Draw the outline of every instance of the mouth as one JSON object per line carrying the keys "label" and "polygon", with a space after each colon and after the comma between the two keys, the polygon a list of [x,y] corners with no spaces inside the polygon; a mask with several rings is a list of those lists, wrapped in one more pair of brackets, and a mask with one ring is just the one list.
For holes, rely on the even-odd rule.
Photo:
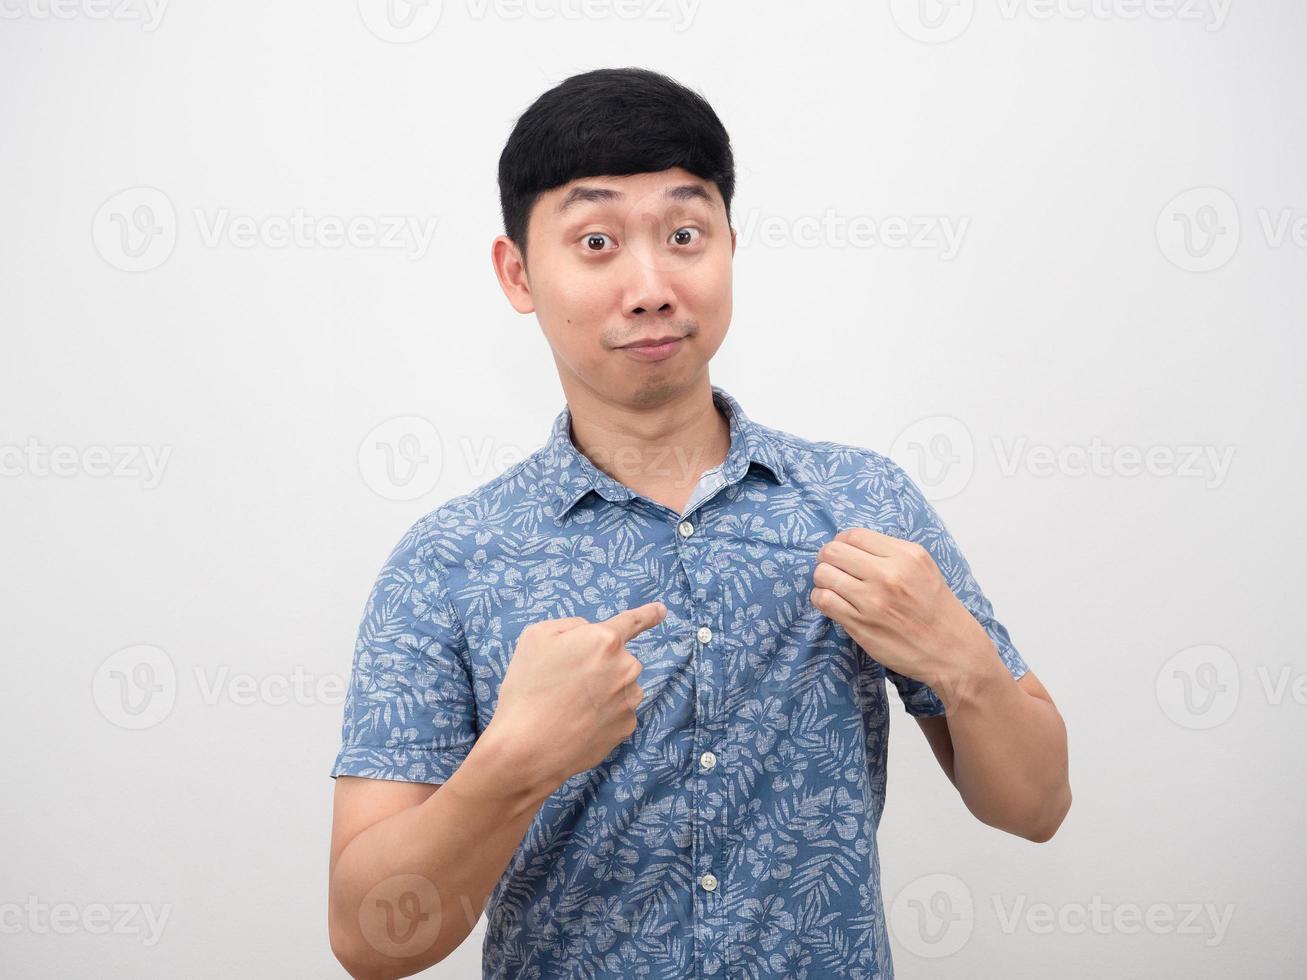
{"label": "mouth", "polygon": [[684,336],[669,336],[638,341],[619,348],[638,360],[647,361],[656,361],[665,359],[676,353],[683,346]]}
{"label": "mouth", "polygon": [[623,349],[642,347],[650,347],[663,346],[669,344],[674,341],[682,339],[682,335],[670,335],[661,337],[636,341],[627,345],[623,345]]}

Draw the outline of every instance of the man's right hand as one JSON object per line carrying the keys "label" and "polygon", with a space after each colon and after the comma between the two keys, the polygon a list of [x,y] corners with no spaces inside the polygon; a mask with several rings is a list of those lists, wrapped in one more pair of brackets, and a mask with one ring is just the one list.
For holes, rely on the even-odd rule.
{"label": "man's right hand", "polygon": [[655,601],[624,611],[595,624],[579,616],[533,623],[522,631],[500,687],[497,705],[483,736],[502,737],[527,768],[523,777],[552,791],[572,775],[593,768],[634,731],[643,691],[637,680],[643,666],[626,648],[626,643],[663,620],[668,611],[663,603]]}

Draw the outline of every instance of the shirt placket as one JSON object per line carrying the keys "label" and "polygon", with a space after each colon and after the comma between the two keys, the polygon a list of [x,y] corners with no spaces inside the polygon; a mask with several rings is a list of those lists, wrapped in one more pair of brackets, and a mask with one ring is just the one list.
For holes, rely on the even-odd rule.
{"label": "shirt placket", "polygon": [[697,977],[723,977],[728,958],[727,917],[723,909],[725,881],[721,864],[725,857],[726,827],[725,795],[717,786],[722,774],[721,754],[724,725],[721,708],[726,680],[720,651],[722,603],[713,564],[713,535],[706,505],[728,481],[719,473],[702,487],[703,498],[689,504],[677,525],[678,558],[691,588],[688,614],[693,628],[694,726],[692,790],[693,810],[692,831],[693,897]]}

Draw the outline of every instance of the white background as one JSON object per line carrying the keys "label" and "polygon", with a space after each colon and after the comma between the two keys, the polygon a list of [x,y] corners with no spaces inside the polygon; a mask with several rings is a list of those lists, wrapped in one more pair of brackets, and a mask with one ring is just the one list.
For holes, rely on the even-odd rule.
{"label": "white background", "polygon": [[[597,66],[651,66],[704,93],[731,133],[738,165],[735,319],[711,373],[760,423],[892,453],[928,488],[1018,647],[1051,691],[1069,726],[1074,807],[1055,839],[1039,846],[979,824],[966,810],[895,697],[889,800],[881,831],[884,889],[899,977],[1297,976],[1307,967],[1300,920],[1304,734],[1302,373],[1307,219],[1306,8],[1292,0],[1094,0],[830,4],[538,1],[530,8],[447,0],[438,23],[395,29],[380,5],[182,1],[105,20],[94,1],[4,0],[0,22],[0,417],[4,782],[0,803],[0,973],[28,977],[341,977],[327,943],[325,901],[333,762],[356,627],[373,578],[404,528],[443,501],[480,484],[539,446],[564,402],[537,322],[512,312],[492,276],[488,247],[500,229],[495,164],[515,119],[544,89]],[[331,244],[330,221],[385,221],[437,222],[429,245]],[[432,976],[479,977],[480,927]],[[145,715],[124,709],[112,672],[158,687]],[[322,235],[279,247],[276,221],[301,209]],[[380,441],[422,467],[409,482],[387,481]],[[942,228],[965,228],[958,249],[943,247]],[[1078,465],[1097,440],[1103,465]]]}

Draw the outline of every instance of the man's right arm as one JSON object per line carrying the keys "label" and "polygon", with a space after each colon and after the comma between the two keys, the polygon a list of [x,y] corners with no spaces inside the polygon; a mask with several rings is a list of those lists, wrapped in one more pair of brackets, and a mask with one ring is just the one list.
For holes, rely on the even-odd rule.
{"label": "man's right arm", "polygon": [[594,768],[635,731],[643,690],[638,682],[643,663],[625,647],[628,641],[664,620],[668,608],[656,600],[618,613],[595,625],[579,617],[539,621],[523,629],[500,685],[496,709],[464,759],[441,785],[337,775],[329,889],[329,935],[334,954],[355,978],[408,977],[443,959],[469,935],[540,807],[571,775]]}
{"label": "man's right arm", "polygon": [[329,932],[332,951],[347,971],[358,979],[407,977],[441,961],[469,935],[539,808],[558,786],[529,783],[531,769],[491,724],[477,739],[463,763],[442,785],[340,775],[336,779],[329,877]]}

